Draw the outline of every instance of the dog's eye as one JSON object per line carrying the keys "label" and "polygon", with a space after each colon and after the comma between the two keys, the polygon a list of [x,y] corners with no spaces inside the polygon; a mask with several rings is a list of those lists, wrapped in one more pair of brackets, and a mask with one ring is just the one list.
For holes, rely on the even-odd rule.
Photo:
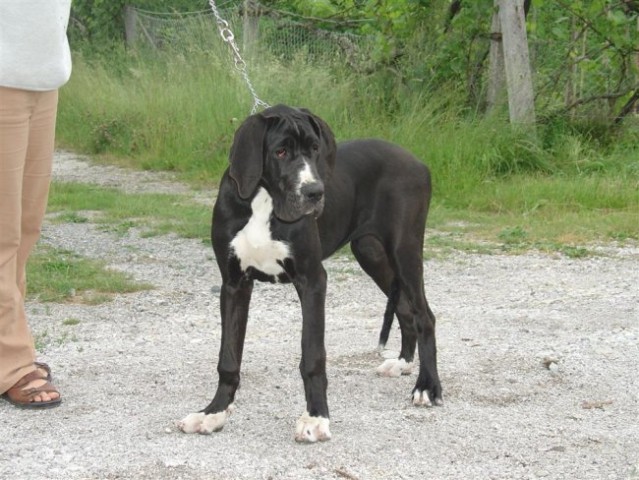
{"label": "dog's eye", "polygon": [[319,151],[319,145],[317,144],[313,144],[311,148],[312,148],[312,150],[316,152]]}
{"label": "dog's eye", "polygon": [[287,155],[287,150],[284,148],[280,148],[275,151],[276,156],[281,159],[285,158]]}

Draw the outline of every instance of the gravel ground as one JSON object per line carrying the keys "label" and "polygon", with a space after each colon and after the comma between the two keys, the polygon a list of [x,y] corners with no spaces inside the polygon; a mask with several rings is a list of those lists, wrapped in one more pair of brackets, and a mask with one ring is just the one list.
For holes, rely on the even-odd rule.
{"label": "gravel ground", "polygon": [[[33,331],[44,343],[41,359],[49,362],[65,401],[60,408],[41,412],[22,411],[0,401],[0,478],[5,479],[441,479],[639,479],[639,247],[603,245],[596,256],[578,259],[533,252],[517,256],[456,253],[424,261],[427,295],[438,320],[439,363],[445,402],[444,408],[414,408],[408,399],[415,375],[394,379],[377,377],[374,368],[383,361],[375,348],[385,302],[374,286],[350,258],[342,257],[325,262],[330,278],[327,299],[327,342],[332,441],[302,446],[293,441],[294,424],[304,410],[304,394],[297,368],[300,352],[300,310],[291,286],[258,284],[254,292],[243,366],[243,383],[236,400],[236,410],[224,430],[211,436],[187,435],[176,430],[175,421],[209,403],[216,385],[215,365],[220,338],[218,300],[212,290],[221,283],[209,245],[172,236],[144,238],[135,230],[123,236],[101,231],[90,224],[45,223],[42,242],[104,260],[113,268],[132,273],[137,280],[154,283],[156,289],[122,296],[102,305],[28,303]],[[105,184],[129,191],[169,191],[195,195],[166,176],[92,165],[76,156],[60,151],[55,162],[55,179]],[[398,349],[399,331],[393,330],[388,348]],[[194,196],[213,199],[212,191]]]}

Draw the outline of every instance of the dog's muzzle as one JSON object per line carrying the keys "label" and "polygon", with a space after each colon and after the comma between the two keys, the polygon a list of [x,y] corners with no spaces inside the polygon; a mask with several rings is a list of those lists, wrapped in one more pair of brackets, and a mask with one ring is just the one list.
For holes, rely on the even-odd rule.
{"label": "dog's muzzle", "polygon": [[303,185],[300,191],[304,208],[306,214],[313,214],[317,218],[322,213],[324,205],[324,186],[322,182],[314,182]]}

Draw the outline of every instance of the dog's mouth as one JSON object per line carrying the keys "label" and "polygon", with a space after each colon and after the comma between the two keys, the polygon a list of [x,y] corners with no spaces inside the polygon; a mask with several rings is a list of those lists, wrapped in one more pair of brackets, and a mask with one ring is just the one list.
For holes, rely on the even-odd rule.
{"label": "dog's mouth", "polygon": [[274,208],[273,213],[276,218],[282,221],[290,223],[297,221],[306,216],[312,216],[317,219],[322,214],[325,203],[323,197],[315,201],[311,201],[303,198],[297,195],[295,195],[287,201],[283,202],[278,205],[279,202],[274,202]]}
{"label": "dog's mouth", "polygon": [[324,198],[322,198],[322,199],[315,203],[309,210],[307,214],[309,215],[313,215],[316,219],[322,214],[324,207]]}

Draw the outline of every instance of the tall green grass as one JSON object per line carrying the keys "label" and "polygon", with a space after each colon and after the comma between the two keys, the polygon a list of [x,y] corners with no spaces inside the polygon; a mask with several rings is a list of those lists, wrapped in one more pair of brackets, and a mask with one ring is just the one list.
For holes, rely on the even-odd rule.
{"label": "tall green grass", "polygon": [[[577,241],[617,238],[639,238],[639,121],[631,118],[620,128],[601,127],[594,122],[572,123],[565,119],[547,119],[540,122],[535,133],[512,129],[504,118],[478,116],[463,109],[454,92],[414,91],[382,75],[356,75],[339,66],[312,66],[301,57],[285,62],[262,57],[249,60],[249,74],[261,98],[271,104],[284,103],[308,108],[329,122],[338,140],[361,137],[380,137],[401,144],[429,165],[434,177],[434,200],[439,226],[444,226],[448,218],[500,215],[513,225],[525,221],[539,229],[553,224],[547,235]],[[213,38],[196,46],[147,54],[123,52],[106,59],[88,59],[76,54],[71,82],[62,89],[57,138],[63,147],[92,154],[105,161],[124,163],[136,168],[175,171],[185,180],[196,184],[215,184],[225,168],[234,131],[249,113],[253,100],[219,40]]]}
{"label": "tall green grass", "polygon": [[63,89],[59,118],[60,130],[59,137],[63,145],[89,153],[116,157],[142,169],[178,171],[194,179],[211,181],[218,177],[224,166],[226,151],[232,138],[235,117],[243,116],[238,90],[225,72],[212,62],[207,69],[192,65],[182,58],[172,62],[144,63],[134,58],[123,72],[114,72],[104,63],[86,63],[81,58],[75,60],[74,73],[70,84]]}

